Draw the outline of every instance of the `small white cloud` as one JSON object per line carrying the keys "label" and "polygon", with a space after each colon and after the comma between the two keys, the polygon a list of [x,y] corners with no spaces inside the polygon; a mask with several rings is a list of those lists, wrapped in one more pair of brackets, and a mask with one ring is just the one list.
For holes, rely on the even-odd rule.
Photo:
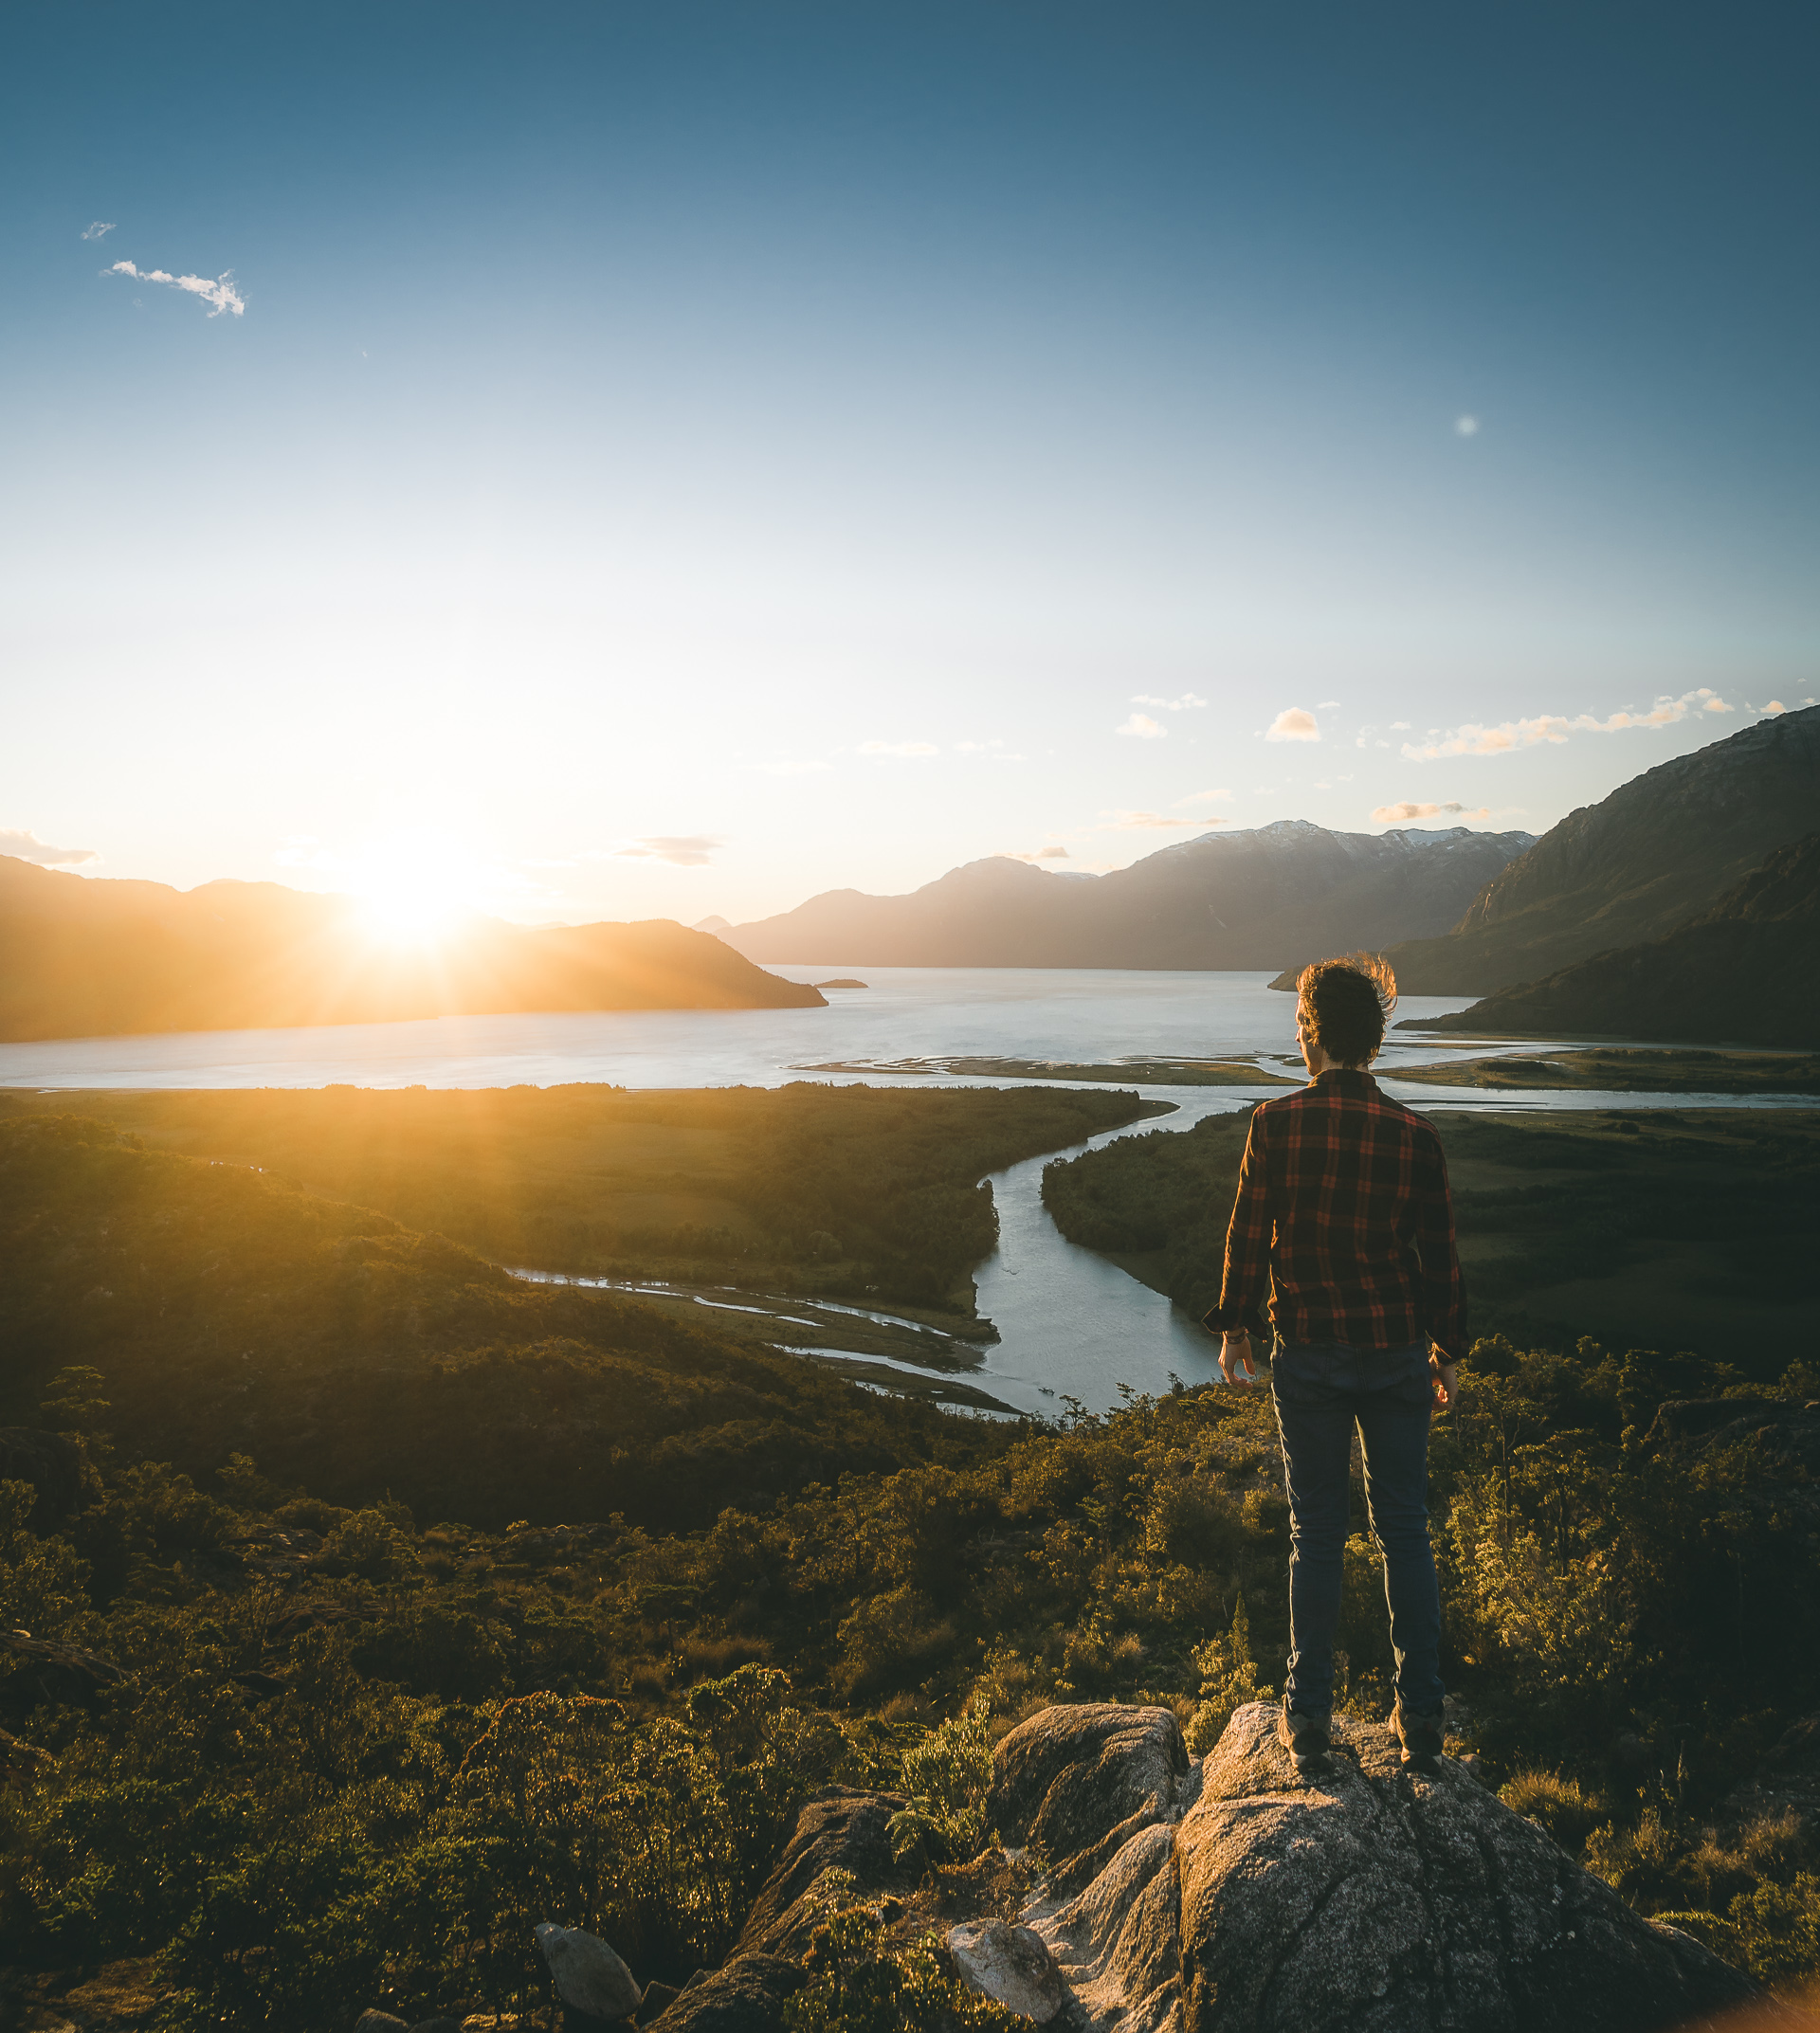
{"label": "small white cloud", "polygon": [[1333,788],[1329,780],[1318,780],[1314,783],[1313,788],[1323,790],[1329,790]]}
{"label": "small white cloud", "polygon": [[1395,825],[1442,815],[1487,818],[1491,815],[1487,808],[1469,809],[1457,800],[1440,803],[1402,801],[1374,808],[1371,815],[1373,823]]}
{"label": "small white cloud", "polygon": [[677,866],[697,866],[708,864],[714,851],[726,844],[719,836],[649,836],[625,844],[612,851],[617,856],[627,858],[654,858]]}
{"label": "small white cloud", "polygon": [[874,739],[860,743],[860,753],[869,755],[887,755],[899,757],[922,757],[939,753],[938,745],[924,741],[905,741],[893,743]]}
{"label": "small white cloud", "polygon": [[1229,789],[1219,788],[1190,794],[1174,801],[1174,807],[1179,809],[1193,805],[1229,800],[1233,794]]}
{"label": "small white cloud", "polygon": [[1338,699],[1319,702],[1314,710],[1318,712],[1338,709],[1340,703]]}
{"label": "small white cloud", "polygon": [[1149,740],[1163,738],[1167,736],[1168,730],[1147,715],[1135,712],[1114,731],[1117,735]]}
{"label": "small white cloud", "polygon": [[1171,699],[1150,695],[1135,695],[1131,700],[1133,704],[1155,706],[1167,711],[1177,712],[1207,707],[1208,701],[1191,691],[1185,691],[1179,699]]}
{"label": "small white cloud", "polygon": [[208,315],[211,318],[227,312],[241,318],[245,312],[245,302],[232,280],[231,269],[213,279],[189,275],[176,276],[160,269],[140,272],[131,260],[115,263],[107,273],[121,274],[136,280],[167,285],[198,297],[210,306]]}
{"label": "small white cloud", "polygon": [[98,851],[93,849],[57,847],[41,841],[28,828],[0,828],[0,855],[20,859],[45,866],[73,866],[97,861],[100,858]]}
{"label": "small white cloud", "polygon": [[1065,844],[1051,844],[1039,850],[1035,858],[1040,860],[1070,858],[1069,850]]}
{"label": "small white cloud", "polygon": [[1390,723],[1391,731],[1410,731],[1411,723],[1403,721]]}
{"label": "small white cloud", "polygon": [[1471,414],[1463,414],[1455,419],[1454,431],[1463,438],[1471,438],[1480,433],[1481,426],[1479,418]]}
{"label": "small white cloud", "polygon": [[1778,699],[1772,699],[1760,707],[1748,708],[1763,717],[1776,717],[1785,714],[1789,709]]}
{"label": "small white cloud", "polygon": [[1146,811],[1102,811],[1100,816],[1102,824],[1095,830],[1137,830],[1168,829],[1225,823],[1217,820],[1176,818]]}
{"label": "small white cloud", "polygon": [[1318,723],[1312,712],[1297,707],[1291,707],[1280,712],[1265,733],[1265,739],[1273,742],[1291,741],[1318,742],[1320,738]]}
{"label": "small white cloud", "polygon": [[97,242],[104,238],[106,234],[116,228],[116,222],[101,222],[98,220],[91,223],[83,231],[80,237],[86,242]]}
{"label": "small white cloud", "polygon": [[1408,760],[1431,759],[1461,754],[1494,754],[1541,743],[1561,744],[1575,733],[1609,733],[1636,728],[1657,728],[1674,724],[1701,712],[1726,714],[1735,710],[1709,688],[1702,687],[1677,698],[1662,697],[1648,712],[1620,711],[1601,719],[1585,712],[1574,717],[1544,715],[1512,720],[1490,726],[1468,722],[1440,737],[1440,729],[1430,729],[1425,744],[1404,743],[1402,753]]}

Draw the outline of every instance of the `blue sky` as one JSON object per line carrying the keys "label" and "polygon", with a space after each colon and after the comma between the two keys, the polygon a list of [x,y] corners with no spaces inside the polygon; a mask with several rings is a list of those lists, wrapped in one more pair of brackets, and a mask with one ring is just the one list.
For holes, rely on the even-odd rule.
{"label": "blue sky", "polygon": [[1654,764],[1816,694],[1816,139],[1805,93],[1820,36],[1804,8],[933,5],[532,5],[18,6],[0,26],[1,327],[9,397],[0,429],[0,631],[8,700],[0,827],[98,859],[66,866],[190,884],[220,876],[444,895],[525,919],[764,914],[829,885],[898,890],[999,850],[1096,869],[1208,828],[1298,817],[1370,831],[1392,815],[1537,830]]}

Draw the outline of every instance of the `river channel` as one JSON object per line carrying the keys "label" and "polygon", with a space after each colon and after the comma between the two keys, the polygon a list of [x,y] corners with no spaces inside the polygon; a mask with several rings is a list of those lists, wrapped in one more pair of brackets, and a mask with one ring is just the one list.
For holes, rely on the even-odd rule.
{"label": "river channel", "polygon": [[[72,1040],[0,1045],[0,1085],[32,1089],[318,1087],[334,1081],[367,1087],[479,1087],[607,1080],[632,1087],[776,1086],[796,1079],[901,1085],[1007,1084],[1002,1078],[965,1079],[939,1065],[943,1058],[975,1057],[1106,1063],[1147,1057],[1247,1058],[1276,1072],[1294,1069],[1294,1002],[1260,974],[1014,970],[862,970],[776,967],[799,981],[860,974],[865,990],[830,990],[828,1009],[597,1013],[455,1018],[383,1026]],[[1119,1385],[1160,1394],[1174,1374],[1190,1385],[1218,1375],[1212,1340],[1192,1319],[1105,1259],[1061,1237],[1041,1203],[1045,1164],[1128,1134],[1188,1130],[1209,1114],[1236,1110],[1283,1089],[1133,1085],[1173,1110],[991,1175],[1000,1229],[999,1247],[975,1274],[979,1310],[1000,1335],[965,1377],[1003,1405],[1051,1417],[1070,1396],[1096,1411],[1118,1403]],[[1462,1047],[1392,1030],[1377,1071],[1394,1097],[1421,1108],[1615,1109],[1777,1106],[1776,1098],[1447,1088],[1398,1080],[1395,1069]],[[1400,1016],[1455,1011],[1466,999],[1407,999]],[[839,1359],[838,1317],[821,1357]],[[910,1365],[873,1354],[888,1370]],[[1501,1049],[1475,1040],[1475,1057]]]}

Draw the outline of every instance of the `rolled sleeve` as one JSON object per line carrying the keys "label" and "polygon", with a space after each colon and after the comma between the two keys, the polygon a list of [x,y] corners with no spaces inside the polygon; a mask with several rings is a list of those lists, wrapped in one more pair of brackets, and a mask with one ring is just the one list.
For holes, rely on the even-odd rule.
{"label": "rolled sleeve", "polygon": [[1215,1332],[1266,1335],[1262,1309],[1270,1284],[1270,1250],[1275,1231],[1267,1187],[1265,1112],[1261,1106],[1252,1113],[1234,1204],[1227,1234],[1220,1302],[1203,1316],[1205,1326]]}

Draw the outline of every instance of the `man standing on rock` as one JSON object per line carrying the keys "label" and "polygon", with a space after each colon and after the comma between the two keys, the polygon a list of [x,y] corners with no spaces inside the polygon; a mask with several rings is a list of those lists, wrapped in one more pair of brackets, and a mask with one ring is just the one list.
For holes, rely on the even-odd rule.
{"label": "man standing on rock", "polygon": [[1379,1050],[1396,987],[1383,960],[1357,955],[1311,964],[1298,979],[1298,1033],[1312,1083],[1253,1112],[1227,1240],[1221,1300],[1204,1318],[1222,1337],[1221,1367],[1228,1383],[1255,1384],[1249,1335],[1265,1332],[1260,1309],[1268,1290],[1276,1337],[1271,1374],[1291,1515],[1290,1591],[1291,1646],[1278,1735],[1303,1770],[1319,1768],[1330,1746],[1334,1661],[1348,1523],[1352,1432],[1361,1437],[1370,1523],[1383,1552],[1396,1676],[1394,1720],[1406,1766],[1433,1772],[1443,1747],[1438,1587],[1428,1531],[1428,1433],[1431,1418],[1453,1403],[1466,1309],[1445,1158],[1437,1133],[1421,1116],[1385,1097],[1366,1068]]}

